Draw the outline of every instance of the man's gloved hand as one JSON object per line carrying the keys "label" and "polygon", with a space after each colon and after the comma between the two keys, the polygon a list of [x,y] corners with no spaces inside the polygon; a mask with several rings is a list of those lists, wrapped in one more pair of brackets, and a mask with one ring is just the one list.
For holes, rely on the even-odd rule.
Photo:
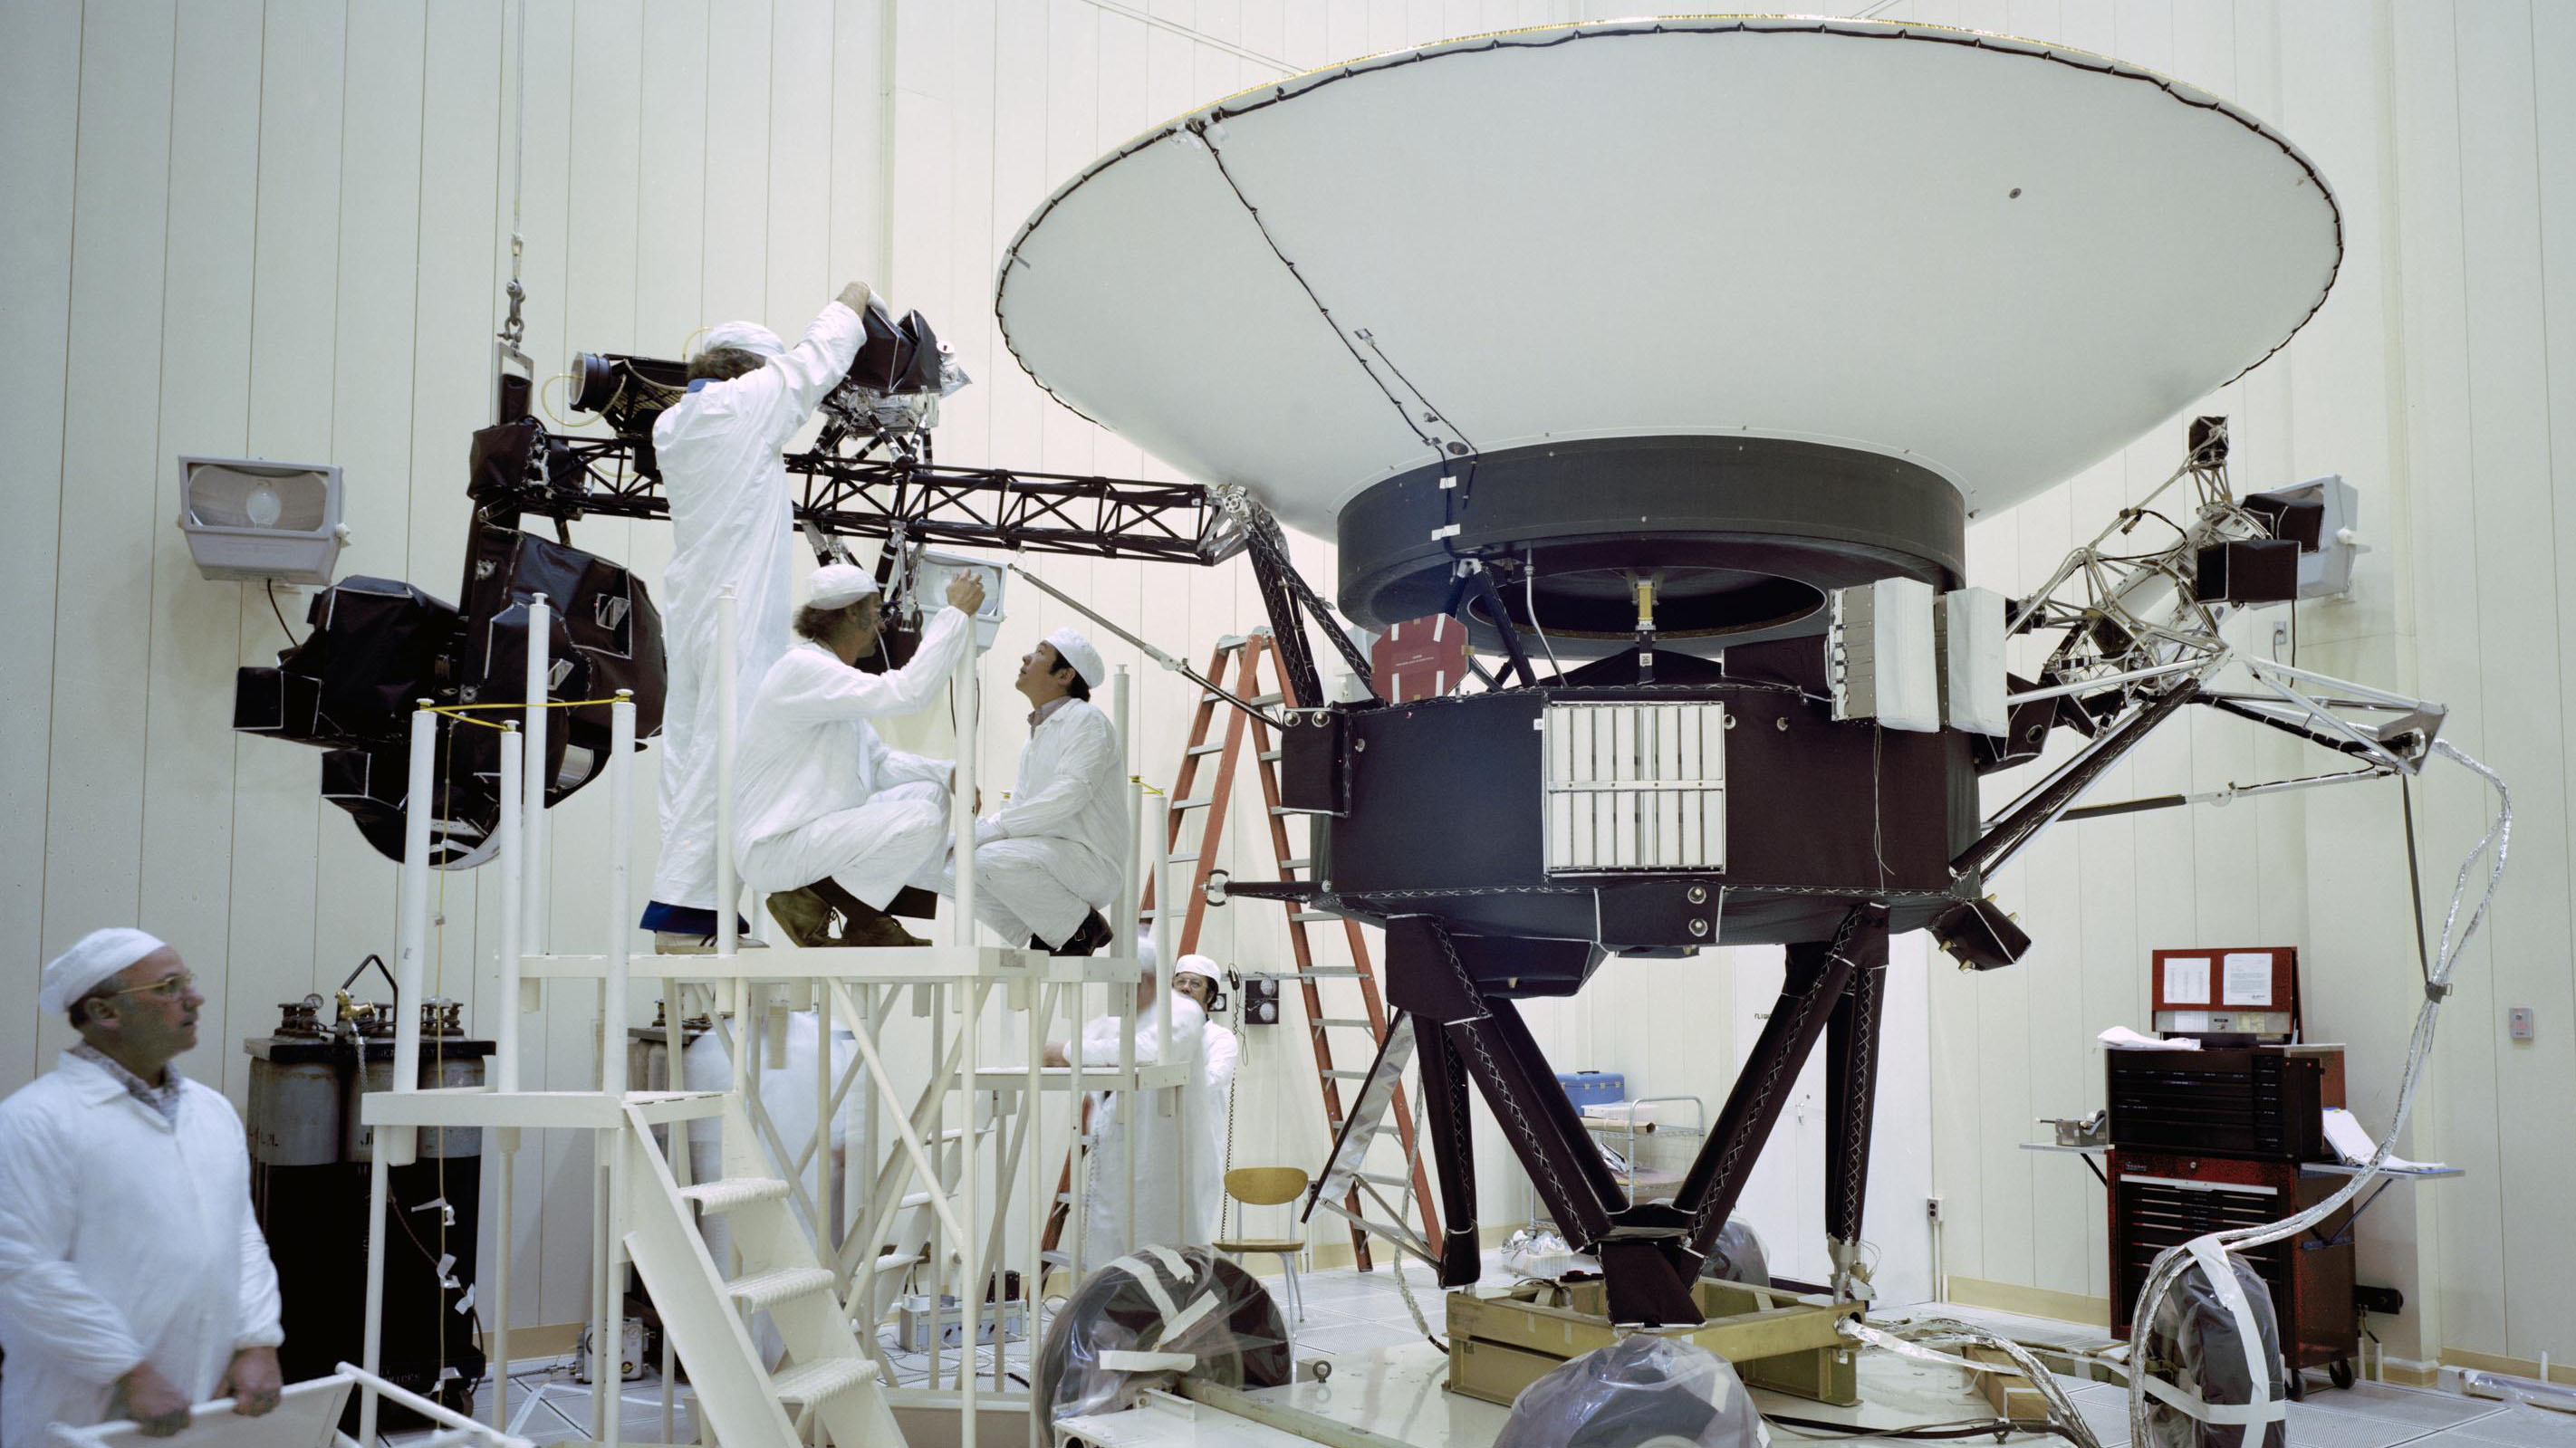
{"label": "man's gloved hand", "polygon": [[985,590],[979,576],[970,572],[961,572],[948,583],[945,596],[948,604],[971,616],[977,612],[985,598]]}
{"label": "man's gloved hand", "polygon": [[173,1437],[189,1425],[191,1404],[185,1394],[146,1361],[117,1379],[108,1410],[110,1417],[133,1420],[146,1437]]}
{"label": "man's gloved hand", "polygon": [[837,299],[854,312],[864,315],[873,296],[871,288],[864,282],[854,281],[844,286]]}
{"label": "man's gloved hand", "polygon": [[271,1347],[253,1347],[240,1350],[233,1356],[217,1395],[235,1397],[235,1414],[248,1417],[262,1416],[278,1407],[282,1386],[282,1373],[276,1350]]}

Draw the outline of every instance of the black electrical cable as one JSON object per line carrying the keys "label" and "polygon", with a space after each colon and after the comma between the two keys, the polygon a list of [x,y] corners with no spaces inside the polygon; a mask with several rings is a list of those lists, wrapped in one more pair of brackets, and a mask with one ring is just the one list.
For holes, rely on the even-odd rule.
{"label": "black electrical cable", "polygon": [[265,592],[272,611],[289,641],[298,647],[302,646],[303,640],[297,639],[284,617],[274,593],[274,580],[265,583]]}
{"label": "black electrical cable", "polygon": [[1802,1437],[1889,1440],[1935,1441],[1993,1437],[1999,1440],[2013,1433],[2036,1433],[2077,1441],[2066,1427],[2045,1419],[2007,1419],[1960,1420],[1903,1427],[1881,1427],[1802,1418],[1784,1414],[1766,1413],[1761,1416],[1767,1424],[1791,1430]]}

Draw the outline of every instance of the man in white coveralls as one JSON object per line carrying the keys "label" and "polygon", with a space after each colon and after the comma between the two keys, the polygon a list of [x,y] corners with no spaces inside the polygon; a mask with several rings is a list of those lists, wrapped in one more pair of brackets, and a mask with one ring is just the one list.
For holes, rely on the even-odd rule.
{"label": "man in white coveralls", "polygon": [[[976,821],[976,915],[1009,941],[1067,956],[1091,955],[1111,943],[1111,931],[1100,910],[1116,897],[1121,885],[1121,864],[1130,852],[1125,766],[1113,724],[1088,696],[1107,676],[1098,650],[1076,630],[1060,627],[1023,657],[1014,686],[1031,702],[1030,738],[1022,752],[1013,792],[1002,807]],[[936,887],[945,895],[956,891],[953,860]]]}
{"label": "man in white coveralls", "polygon": [[760,324],[735,320],[711,328],[688,365],[689,393],[658,417],[652,435],[672,524],[673,552],[661,582],[668,673],[658,794],[661,845],[650,899],[639,925],[657,931],[657,950],[684,954],[713,948],[718,908],[736,908],[715,898],[717,605],[727,586],[738,598],[735,705],[746,717],[761,681],[788,647],[794,541],[791,492],[780,452],[850,368],[865,336],[862,317],[872,298],[868,285],[854,281],[823,309],[793,349]]}
{"label": "man in white coveralls", "polygon": [[[972,573],[962,573],[947,586],[946,606],[930,621],[909,664],[879,675],[854,667],[878,647],[880,594],[873,576],[852,564],[817,568],[794,626],[801,641],[777,659],[759,685],[736,759],[739,873],[747,885],[772,895],[772,910],[799,945],[922,946],[884,910],[901,889],[932,877],[945,848],[953,763],[890,749],[869,720],[916,713],[939,697],[973,643],[972,615],[983,603],[984,587]],[[828,912],[842,917],[838,930],[822,917]]]}

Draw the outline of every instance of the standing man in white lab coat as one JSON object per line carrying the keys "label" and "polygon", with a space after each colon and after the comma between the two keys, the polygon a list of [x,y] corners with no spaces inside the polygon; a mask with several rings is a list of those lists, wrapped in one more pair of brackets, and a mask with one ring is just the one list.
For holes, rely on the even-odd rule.
{"label": "standing man in white lab coat", "polygon": [[661,846],[650,901],[639,925],[657,931],[657,949],[665,954],[712,950],[719,908],[736,908],[715,898],[717,599],[730,586],[738,600],[735,706],[746,713],[771,666],[788,650],[794,543],[792,500],[781,451],[828,392],[845,377],[862,343],[870,288],[854,281],[826,306],[793,349],[760,324],[738,321],[713,327],[688,365],[689,393],[657,418],[652,434],[672,523],[673,553],[661,582],[668,676],[658,793]]}
{"label": "standing man in white lab coat", "polygon": [[[1158,1027],[1165,1033],[1162,1061],[1190,1065],[1189,1079],[1168,1100],[1162,1090],[1143,1093],[1140,1101],[1127,1092],[1097,1092],[1090,1121],[1094,1145],[1088,1148],[1083,1266],[1093,1270],[1125,1254],[1131,1231],[1135,1247],[1205,1245],[1213,1240],[1213,1199],[1201,1191],[1199,1160],[1206,1155],[1205,1088],[1206,1013],[1196,996],[1175,987],[1156,1003],[1150,975],[1137,983],[1136,1061],[1151,1061]],[[1111,1012],[1086,1021],[1076,1047],[1086,1068],[1115,1069],[1121,1062],[1121,1017]],[[1048,1066],[1068,1066],[1071,1047],[1051,1042],[1043,1058]],[[1189,1159],[1188,1210],[1184,1213],[1180,1188],[1184,1136]],[[1126,1140],[1135,1139],[1132,1211],[1128,1193]]]}
{"label": "standing man in white lab coat", "polygon": [[817,568],[794,626],[802,641],[778,659],[761,682],[737,751],[738,862],[745,884],[772,895],[772,912],[800,945],[911,946],[927,944],[905,931],[884,909],[904,886],[933,879],[946,842],[954,763],[891,750],[868,721],[918,712],[940,696],[973,643],[972,614],[983,605],[984,587],[970,571],[949,583],[945,607],[929,623],[909,664],[882,674],[863,673],[854,665],[878,647],[880,594],[872,575],[851,564]]}
{"label": "standing man in white lab coat", "polygon": [[275,1270],[251,1209],[246,1139],[240,1118],[222,1093],[183,1077],[168,1063],[195,1045],[202,998],[177,952],[139,929],[95,930],[44,968],[38,1002],[43,1013],[65,1012],[83,1039],[47,1073],[0,1102],[0,1344],[8,1358],[0,1382],[0,1444],[39,1444],[49,1423],[86,1426],[130,1417],[150,1436],[169,1437],[187,1427],[191,1405],[231,1395],[239,1415],[265,1415],[280,1401],[280,1307]]}
{"label": "standing man in white lab coat", "polygon": [[[1111,943],[1111,930],[1101,912],[1121,889],[1121,864],[1132,847],[1128,826],[1125,764],[1112,721],[1089,701],[1090,690],[1106,680],[1106,668],[1097,649],[1076,630],[1061,627],[1024,655],[1014,686],[1029,700],[1031,736],[1021,755],[1015,786],[1007,804],[976,822],[976,916],[1008,940],[1067,956],[1091,955]],[[953,861],[936,886],[943,895],[956,893]]]}
{"label": "standing man in white lab coat", "polygon": [[1239,1058],[1240,1043],[1237,1034],[1215,1018],[1220,967],[1208,956],[1190,953],[1175,965],[1171,990],[1198,1004],[1204,1013],[1199,1089],[1187,1098],[1194,1135],[1189,1160],[1191,1183],[1190,1198],[1196,1223],[1194,1241],[1214,1241],[1220,1226],[1231,1092]]}

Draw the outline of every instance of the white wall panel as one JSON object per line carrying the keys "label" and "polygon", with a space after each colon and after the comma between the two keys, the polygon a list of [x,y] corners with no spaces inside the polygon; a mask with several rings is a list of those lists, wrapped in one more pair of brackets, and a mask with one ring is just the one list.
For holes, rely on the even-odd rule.
{"label": "white wall panel", "polygon": [[[58,951],[92,928],[138,918],[142,801],[158,438],[149,424],[161,362],[162,264],[165,239],[175,10],[168,4],[115,7],[86,14],[81,34],[79,126],[65,369],[57,607],[52,615],[51,730],[44,881],[44,949]],[[69,1029],[58,1018],[42,1024],[47,1046],[68,1044]]]}
{"label": "white wall panel", "polygon": [[[178,10],[170,118],[170,232],[179,241],[165,250],[158,439],[163,440],[151,530],[150,680],[185,679],[192,687],[150,687],[143,768],[142,917],[192,959],[220,959],[229,931],[235,748],[225,688],[245,620],[235,608],[205,608],[186,541],[169,523],[180,514],[178,451],[237,457],[243,450],[251,356],[251,256],[255,216],[260,96],[236,78],[260,63],[260,36],[211,5],[184,5]],[[231,1000],[242,977],[230,972],[225,992],[207,991],[198,1046],[181,1068],[211,1084],[244,1077],[238,1034],[267,1029],[264,1002]]]}
{"label": "white wall panel", "polygon": [[[46,931],[47,815],[50,786],[51,710],[36,703],[50,696],[55,655],[51,619],[57,604],[68,351],[83,12],[67,6],[0,6],[0,134],[0,192],[12,200],[0,222],[0,314],[21,342],[0,355],[0,434],[10,438],[22,465],[12,470],[6,496],[19,525],[17,565],[0,572],[0,605],[23,626],[0,632],[0,669],[10,681],[12,707],[0,711],[0,946],[27,960],[43,959],[80,933],[67,923]],[[46,1068],[37,1055],[38,1022],[22,1011],[0,1023],[0,1078],[15,1083]],[[75,579],[73,597],[88,600]]]}

